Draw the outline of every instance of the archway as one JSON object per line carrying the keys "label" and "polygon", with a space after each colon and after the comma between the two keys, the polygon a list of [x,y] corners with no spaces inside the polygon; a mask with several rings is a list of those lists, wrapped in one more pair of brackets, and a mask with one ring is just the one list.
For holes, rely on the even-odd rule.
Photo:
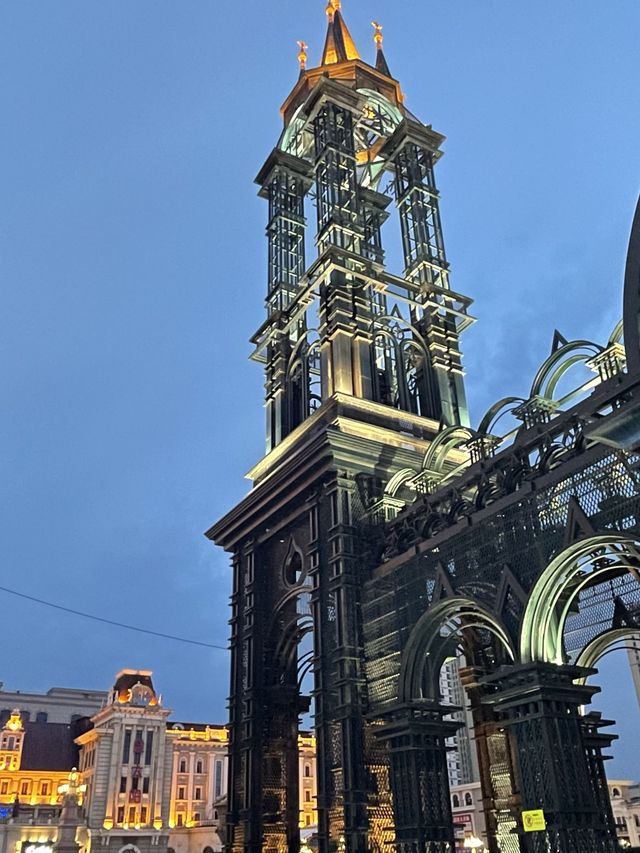
{"label": "archway", "polygon": [[[523,662],[538,661],[559,664],[567,663],[568,657],[565,647],[565,633],[568,617],[578,608],[587,609],[591,603],[584,596],[601,583],[631,576],[640,591],[640,545],[627,537],[617,534],[602,534],[581,540],[570,545],[554,558],[543,572],[531,592],[523,619],[520,640],[520,655]],[[573,656],[573,661],[582,651],[582,645]]]}

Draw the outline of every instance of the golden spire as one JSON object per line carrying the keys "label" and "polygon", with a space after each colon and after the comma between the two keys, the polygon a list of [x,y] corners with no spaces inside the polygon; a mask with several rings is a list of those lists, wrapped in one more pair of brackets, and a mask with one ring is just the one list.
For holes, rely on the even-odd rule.
{"label": "golden spire", "polygon": [[299,48],[298,59],[301,72],[306,69],[307,55],[307,51],[308,45],[304,41],[300,40],[297,44]]}
{"label": "golden spire", "polygon": [[384,38],[382,34],[382,30],[383,28],[381,24],[375,21],[372,21],[371,24],[375,31],[373,38],[375,43],[378,50],[382,50],[383,40]]}
{"label": "golden spire", "polygon": [[341,14],[341,0],[329,0],[325,10],[328,17],[328,30],[321,63],[322,66],[355,60],[360,58],[358,51]]}

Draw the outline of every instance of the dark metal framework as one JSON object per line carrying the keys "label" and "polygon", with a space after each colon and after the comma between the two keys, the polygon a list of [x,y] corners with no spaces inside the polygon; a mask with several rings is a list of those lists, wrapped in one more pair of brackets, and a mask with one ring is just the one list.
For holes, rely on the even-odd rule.
{"label": "dark metal framework", "polygon": [[[468,299],[450,290],[434,174],[442,137],[410,115],[380,53],[376,68],[335,51],[336,62],[304,72],[284,106],[285,132],[256,179],[269,203],[267,320],[255,336],[255,357],[266,370],[267,454],[251,473],[255,487],[208,535],[233,554],[231,639],[230,772],[227,850],[231,853],[298,850],[297,736],[300,717],[313,705],[317,747],[320,851],[380,851],[392,843],[400,853],[453,853],[454,842],[444,743],[457,727],[439,694],[438,677],[443,661],[461,647],[466,661],[463,678],[474,721],[491,853],[602,853],[617,850],[603,767],[607,721],[581,711],[598,689],[585,683],[608,644],[640,628],[640,445],[638,326],[640,302],[640,214],[636,217],[625,283],[625,348],[621,322],[605,346],[555,336],[551,354],[537,373],[528,399],[506,397],[472,430],[467,421],[458,337],[471,321]],[[391,173],[406,266],[402,278],[385,271],[381,232],[391,197],[382,189],[383,174]],[[306,208],[316,198],[318,257],[305,267]],[[526,835],[522,830],[521,811],[543,807],[548,829]],[[332,45],[348,40],[338,5],[331,5]],[[565,374],[588,367],[592,374],[566,390]],[[312,696],[301,695],[304,675],[313,672]],[[505,415],[512,428],[497,430]]]}

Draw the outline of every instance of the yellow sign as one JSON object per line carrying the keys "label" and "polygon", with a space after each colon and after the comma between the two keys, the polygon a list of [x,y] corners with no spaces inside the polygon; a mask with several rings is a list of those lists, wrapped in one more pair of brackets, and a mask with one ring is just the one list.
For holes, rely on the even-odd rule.
{"label": "yellow sign", "polygon": [[546,828],[546,823],[543,809],[536,810],[530,810],[522,812],[523,827],[525,832],[531,832],[545,830]]}

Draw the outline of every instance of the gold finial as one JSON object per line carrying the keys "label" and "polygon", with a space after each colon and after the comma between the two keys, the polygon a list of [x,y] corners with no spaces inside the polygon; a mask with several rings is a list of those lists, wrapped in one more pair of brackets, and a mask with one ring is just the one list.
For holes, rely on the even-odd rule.
{"label": "gold finial", "polygon": [[373,39],[376,45],[377,49],[382,49],[383,39],[382,30],[383,28],[381,24],[373,20],[371,24],[375,31]]}
{"label": "gold finial", "polygon": [[300,69],[304,71],[306,68],[307,57],[307,53],[308,45],[304,41],[300,40],[297,44],[299,48],[298,58]]}
{"label": "gold finial", "polygon": [[336,11],[335,0],[328,0],[328,3],[326,7],[325,11],[329,19],[329,22],[332,23],[334,19],[335,11]]}
{"label": "gold finial", "polygon": [[340,10],[341,8],[341,0],[333,0],[333,6],[336,11]]}

